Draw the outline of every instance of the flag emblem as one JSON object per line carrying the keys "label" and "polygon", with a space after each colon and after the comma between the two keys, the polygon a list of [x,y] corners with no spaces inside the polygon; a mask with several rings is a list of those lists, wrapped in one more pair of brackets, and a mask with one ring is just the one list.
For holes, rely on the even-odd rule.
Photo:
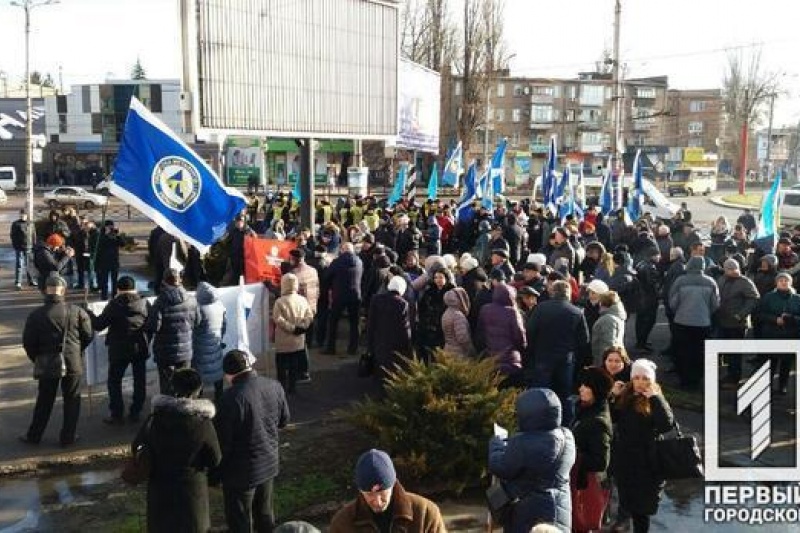
{"label": "flag emblem", "polygon": [[184,212],[196,202],[200,195],[202,184],[199,172],[189,161],[177,156],[170,156],[162,158],[155,166],[152,175],[153,188],[157,198],[167,207],[178,212]]}

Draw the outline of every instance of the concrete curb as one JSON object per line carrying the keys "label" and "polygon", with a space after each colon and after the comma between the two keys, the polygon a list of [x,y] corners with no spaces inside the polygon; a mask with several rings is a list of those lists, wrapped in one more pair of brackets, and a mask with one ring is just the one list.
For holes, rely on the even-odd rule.
{"label": "concrete curb", "polygon": [[760,208],[755,207],[744,204],[733,203],[725,201],[720,197],[713,197],[708,199],[712,204],[724,207],[731,208],[744,209],[748,208],[755,212],[760,212]]}

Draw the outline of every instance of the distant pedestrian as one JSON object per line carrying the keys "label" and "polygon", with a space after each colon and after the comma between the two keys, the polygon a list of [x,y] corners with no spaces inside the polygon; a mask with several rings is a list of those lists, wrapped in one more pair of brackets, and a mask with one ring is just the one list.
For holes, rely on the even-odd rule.
{"label": "distant pedestrian", "polygon": [[29,286],[34,286],[35,283],[28,272],[27,268],[28,254],[32,249],[33,241],[26,211],[21,208],[19,218],[12,223],[10,230],[10,238],[15,256],[15,275],[14,282],[17,290],[22,290],[23,273],[25,275]]}

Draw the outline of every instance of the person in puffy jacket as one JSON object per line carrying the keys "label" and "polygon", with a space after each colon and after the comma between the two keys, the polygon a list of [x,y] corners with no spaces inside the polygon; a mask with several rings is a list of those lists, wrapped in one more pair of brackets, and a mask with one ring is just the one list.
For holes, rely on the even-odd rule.
{"label": "person in puffy jacket", "polygon": [[200,282],[197,287],[196,296],[200,318],[199,324],[194,328],[192,336],[193,351],[192,360],[192,367],[196,369],[200,375],[204,386],[214,386],[214,402],[218,402],[221,397],[223,389],[223,377],[222,362],[224,346],[222,342],[226,329],[226,311],[224,305],[219,299],[216,288],[206,282]]}
{"label": "person in puffy jacket", "polygon": [[417,329],[418,355],[426,362],[432,361],[436,350],[444,347],[444,337],[442,329],[442,317],[446,309],[444,301],[444,294],[455,287],[448,279],[448,272],[444,267],[435,271],[430,282],[426,286],[424,292],[419,296],[417,311]]}
{"label": "person in puffy jacket", "polygon": [[[788,346],[794,343],[800,336],[800,298],[792,287],[792,276],[788,273],[782,272],[776,275],[776,288],[762,297],[757,311],[760,327],[757,338],[764,339],[778,339],[785,340]],[[781,354],[773,356],[771,370],[773,374],[778,370],[778,386],[776,390],[780,395],[786,395],[789,378],[794,358],[792,354]]]}
{"label": "person in puffy jacket", "polygon": [[606,349],[612,346],[624,345],[626,311],[616,291],[609,291],[600,296],[600,317],[592,327],[591,336],[591,347],[594,364],[600,364],[602,356]]}
{"label": "person in puffy jacket", "polygon": [[472,340],[468,319],[470,305],[468,293],[462,288],[456,287],[444,294],[444,302],[447,307],[442,317],[442,328],[445,340],[444,351],[462,358],[474,355],[475,351]]}
{"label": "person in puffy jacket", "polygon": [[162,288],[152,307],[144,327],[145,332],[153,337],[152,349],[159,373],[159,383],[161,394],[172,395],[171,380],[172,375],[177,369],[189,367],[192,359],[192,330],[200,324],[200,317],[196,299],[183,288],[180,275],[177,270],[169,268],[164,274]]}
{"label": "person in puffy jacket", "polygon": [[507,379],[500,386],[522,386],[522,353],[527,345],[524,325],[519,311],[514,304],[515,290],[505,283],[496,283],[492,291],[492,302],[483,306],[480,311],[477,328],[477,335],[480,339],[480,344],[485,346],[490,356],[494,358],[497,370]]}
{"label": "person in puffy jacket", "polygon": [[298,294],[299,286],[298,278],[294,274],[288,273],[281,278],[281,297],[276,300],[273,310],[272,318],[275,324],[275,344],[277,377],[286,392],[291,393],[295,391],[295,384],[300,374],[299,364],[305,353],[305,335],[313,320],[313,313],[306,298]]}
{"label": "person in puffy jacket", "polygon": [[516,401],[516,415],[520,431],[506,440],[497,436],[492,437],[489,444],[488,471],[499,479],[510,496],[521,499],[512,508],[508,522],[502,525],[505,533],[528,533],[535,524],[547,523],[557,526],[561,532],[571,531],[572,515],[569,481],[569,474],[576,458],[575,440],[571,432],[561,426],[561,403],[555,393],[548,389],[531,388],[519,395]]}
{"label": "person in puffy jacket", "polygon": [[411,357],[411,337],[412,307],[404,297],[408,289],[408,283],[402,275],[395,275],[389,281],[386,292],[380,293],[374,296],[370,304],[372,312],[368,314],[367,329],[367,349],[374,359],[375,373],[380,380],[386,376],[386,370],[393,370],[395,364],[399,362],[398,356]]}

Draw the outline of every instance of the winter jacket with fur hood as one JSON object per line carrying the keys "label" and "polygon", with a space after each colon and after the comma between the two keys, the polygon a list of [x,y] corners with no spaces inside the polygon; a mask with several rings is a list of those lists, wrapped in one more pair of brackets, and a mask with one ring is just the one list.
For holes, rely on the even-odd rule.
{"label": "winter jacket with fur hood", "polygon": [[275,324],[275,353],[289,353],[303,350],[305,346],[305,333],[295,334],[296,328],[307,329],[313,320],[313,313],[307,300],[298,293],[299,286],[298,279],[294,274],[285,274],[281,280],[281,297],[276,300],[273,310],[273,320]]}
{"label": "winter jacket with fur hood", "polygon": [[444,294],[444,302],[447,307],[442,317],[442,326],[445,340],[444,351],[460,357],[468,357],[474,355],[475,351],[472,341],[468,318],[470,304],[468,295],[463,288],[457,287]]}

